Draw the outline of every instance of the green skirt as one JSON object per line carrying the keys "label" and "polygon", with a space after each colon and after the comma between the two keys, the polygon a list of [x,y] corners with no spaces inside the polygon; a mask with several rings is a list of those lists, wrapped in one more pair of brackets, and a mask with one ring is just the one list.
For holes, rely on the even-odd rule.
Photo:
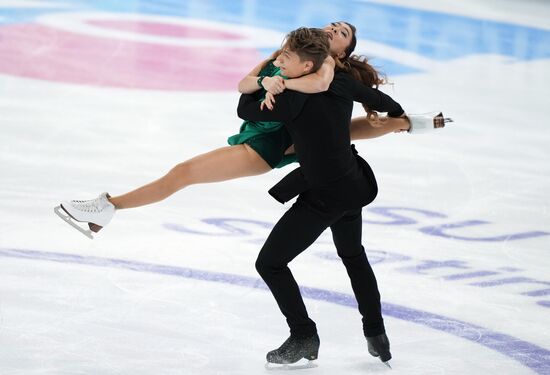
{"label": "green skirt", "polygon": [[271,168],[280,168],[286,165],[297,161],[296,154],[284,155],[284,153],[293,143],[289,134],[282,124],[273,122],[267,123],[257,123],[249,121],[245,121],[241,127],[240,132],[228,138],[229,145],[247,144],[259,154],[261,158],[267,162]]}

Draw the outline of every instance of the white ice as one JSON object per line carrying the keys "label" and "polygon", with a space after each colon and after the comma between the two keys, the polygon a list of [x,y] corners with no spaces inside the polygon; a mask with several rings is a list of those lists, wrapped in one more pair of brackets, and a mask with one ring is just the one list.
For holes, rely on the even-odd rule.
{"label": "white ice", "polygon": [[[103,191],[118,195],[161,176],[178,162],[222,145],[241,125],[236,115],[237,92],[172,92],[107,88],[50,82],[0,74],[0,374],[263,374],[265,354],[287,338],[288,328],[273,299],[263,287],[254,268],[255,257],[272,224],[288,209],[271,199],[266,192],[289,168],[254,177],[221,183],[190,187],[155,205],[117,212],[111,224],[90,241],[54,216],[53,209],[61,200],[93,198]],[[550,233],[550,135],[548,115],[550,92],[550,59],[518,61],[498,55],[455,58],[427,72],[392,77],[393,87],[383,88],[412,113],[441,109],[456,122],[429,135],[393,134],[379,139],[357,142],[358,151],[373,165],[381,191],[375,202],[364,210],[364,243],[376,273],[385,305],[432,314],[422,323],[414,313],[408,318],[386,316],[385,323],[392,346],[392,374],[531,374],[550,369],[550,294],[542,290],[550,288],[549,235],[494,241],[473,241],[435,236],[422,228],[480,220],[488,224],[443,230],[458,237],[479,238],[538,231]],[[311,374],[375,374],[391,371],[368,354],[357,309],[321,299],[306,298],[307,306],[320,331],[321,349],[316,369],[299,370]],[[300,286],[353,295],[344,268],[336,259],[329,232],[290,265]],[[503,352],[487,347],[487,332],[502,334],[542,349],[541,354],[523,353],[541,361],[535,369],[518,360],[513,341],[502,340]],[[538,3],[532,12],[526,8],[506,16],[520,23],[538,22],[543,11],[550,17],[550,6]],[[487,287],[471,284],[521,276],[526,281]],[[412,219],[410,224],[388,225],[395,219],[377,213],[376,208]],[[241,230],[232,232],[202,220],[229,217],[228,225]],[[452,280],[451,275],[483,271],[499,274]],[[457,261],[469,268],[427,268],[429,264]],[[476,12],[476,1],[466,1],[459,12]],[[505,12],[495,1],[483,14]],[[187,233],[170,229],[181,226],[201,233]],[[504,2],[502,6],[517,11],[517,2]],[[542,289],[538,296],[524,294]],[[448,323],[449,329],[434,329]]]}

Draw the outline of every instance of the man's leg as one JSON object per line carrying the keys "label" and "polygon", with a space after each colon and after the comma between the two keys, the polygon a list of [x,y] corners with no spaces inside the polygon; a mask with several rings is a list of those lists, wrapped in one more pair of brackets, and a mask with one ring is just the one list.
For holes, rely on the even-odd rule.
{"label": "man's leg", "polygon": [[380,295],[374,273],[369,263],[363,247],[361,243],[362,225],[361,209],[350,211],[331,226],[333,238],[338,254],[346,268],[358,305],[362,317],[364,333],[366,337],[376,336],[385,332],[381,310]]}
{"label": "man's leg", "polygon": [[392,357],[390,351],[390,344],[385,332],[381,309],[380,297],[375,276],[366,256],[361,240],[362,224],[361,209],[349,212],[331,226],[333,237],[338,253],[346,267],[359,308],[359,310],[363,317],[363,331],[367,340],[369,353],[376,357],[389,366],[388,362]]}
{"label": "man's leg", "polygon": [[292,335],[298,337],[310,336],[316,333],[315,323],[309,318],[297,284],[288,266],[289,262],[310,246],[331,223],[335,218],[315,211],[299,199],[283,216],[274,227],[261,250],[256,261],[256,268],[270,289],[278,304],[281,311],[286,318]]}

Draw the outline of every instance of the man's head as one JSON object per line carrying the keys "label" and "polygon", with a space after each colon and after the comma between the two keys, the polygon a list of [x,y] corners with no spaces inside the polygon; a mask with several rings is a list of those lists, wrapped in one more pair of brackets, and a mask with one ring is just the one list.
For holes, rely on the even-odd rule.
{"label": "man's head", "polygon": [[326,32],[320,29],[314,28],[298,28],[288,34],[282,49],[274,64],[280,68],[283,75],[289,78],[294,78],[317,71],[320,67],[328,55],[330,46],[328,36]]}

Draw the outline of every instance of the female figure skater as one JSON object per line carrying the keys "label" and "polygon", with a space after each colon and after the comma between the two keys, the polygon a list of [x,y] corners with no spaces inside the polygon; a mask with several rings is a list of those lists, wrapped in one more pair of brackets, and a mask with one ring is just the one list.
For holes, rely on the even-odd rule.
{"label": "female figure skater", "polygon": [[[197,156],[177,165],[161,178],[127,193],[112,197],[105,193],[92,200],[74,200],[64,202],[54,210],[62,219],[87,236],[92,238],[92,232],[97,232],[110,222],[116,209],[133,208],[161,201],[179,190],[192,184],[218,182],[243,177],[262,174],[293,161],[293,157],[285,154],[291,144],[290,137],[280,123],[269,123],[244,121],[240,133],[229,138],[230,145]],[[295,79],[283,80],[277,67],[273,66],[273,58],[265,61],[254,68],[239,84],[239,92],[250,93],[259,91],[263,94],[268,93],[267,105],[272,106],[271,95],[281,93],[285,88],[308,93],[320,92],[326,90],[332,80],[335,66],[342,67],[347,64],[356,44],[356,27],[345,22],[335,22],[323,28],[329,38],[330,54],[317,72]],[[410,130],[410,124],[407,118],[381,120],[377,122],[361,117],[351,122],[351,139],[366,139],[394,132]],[[90,230],[85,230],[73,221],[88,223]],[[381,81],[373,83],[376,87]]]}

